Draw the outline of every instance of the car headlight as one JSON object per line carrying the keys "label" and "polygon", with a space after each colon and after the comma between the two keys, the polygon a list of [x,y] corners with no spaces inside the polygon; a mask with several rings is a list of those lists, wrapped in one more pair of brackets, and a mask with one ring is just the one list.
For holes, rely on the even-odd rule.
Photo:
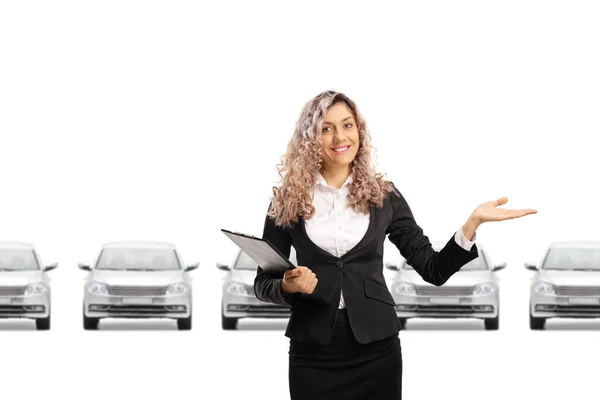
{"label": "car headlight", "polygon": [[39,294],[44,293],[48,291],[48,289],[45,284],[41,282],[37,282],[37,283],[30,284],[26,286],[25,293],[27,295]]}
{"label": "car headlight", "polygon": [[486,283],[481,283],[474,286],[473,293],[473,295],[485,295],[495,293],[496,290],[494,285],[492,283],[484,282]]}
{"label": "car headlight", "polygon": [[166,294],[172,295],[170,294],[178,294],[188,292],[188,288],[186,284],[184,283],[173,283],[175,284],[171,284],[167,287]]}
{"label": "car headlight", "polygon": [[536,293],[541,294],[551,295],[555,295],[554,285],[544,282],[539,282],[539,283],[535,285],[534,290]]}
{"label": "car headlight", "polygon": [[245,285],[241,283],[237,282],[231,282],[227,285],[226,289],[228,293],[236,294],[241,295],[250,295]]}
{"label": "car headlight", "polygon": [[416,294],[415,286],[412,284],[404,282],[400,282],[395,288],[396,293],[401,294],[407,294],[412,295]]}
{"label": "car headlight", "polygon": [[108,295],[108,289],[107,285],[102,283],[96,282],[92,282],[88,287],[88,291],[93,294],[100,295]]}

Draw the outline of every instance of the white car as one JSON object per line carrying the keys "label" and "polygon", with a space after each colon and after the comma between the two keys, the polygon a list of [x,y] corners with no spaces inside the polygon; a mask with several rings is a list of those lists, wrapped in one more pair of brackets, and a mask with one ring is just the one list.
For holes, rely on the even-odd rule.
{"label": "white car", "polygon": [[[499,330],[499,279],[495,273],[507,266],[505,262],[493,265],[483,244],[477,243],[479,257],[467,263],[441,286],[436,286],[423,280],[419,274],[402,257],[399,268],[395,263],[386,263],[386,268],[396,271],[392,280],[391,291],[396,303],[397,314],[403,327],[406,327],[407,320],[413,318],[467,318],[484,320],[485,330]],[[432,246],[436,251],[440,251],[446,243],[442,242],[433,242]]]}
{"label": "white car", "polygon": [[[217,268],[228,272],[223,279],[221,308],[222,322],[222,329],[227,330],[233,330],[237,329],[237,324],[240,319],[252,318],[265,318],[288,319],[291,313],[290,307],[261,301],[256,296],[254,290],[254,280],[256,276],[258,266],[245,252],[238,250],[234,258],[230,263],[223,261],[217,263]],[[292,246],[289,258],[292,263],[297,264],[295,249]]]}
{"label": "white car", "polygon": [[100,319],[107,318],[160,318],[175,319],[179,330],[189,330],[192,326],[192,291],[191,278],[188,273],[198,267],[198,263],[185,266],[181,256],[175,246],[169,243],[148,241],[131,242],[108,242],[103,245],[93,266],[80,263],[79,268],[90,272],[85,279],[83,301],[83,320],[84,330],[97,329]]}
{"label": "white car", "polygon": [[600,318],[600,241],[564,241],[551,243],[544,253],[539,265],[531,262],[525,263],[525,268],[535,271],[530,287],[529,315],[530,319],[530,330],[544,330],[547,319],[570,318]]}
{"label": "white car", "polygon": [[56,268],[58,264],[56,263],[44,266],[36,249],[31,243],[7,241],[1,241],[0,246],[0,318],[22,318],[35,320],[37,330],[49,330],[51,325],[51,292],[50,279],[47,272]]}

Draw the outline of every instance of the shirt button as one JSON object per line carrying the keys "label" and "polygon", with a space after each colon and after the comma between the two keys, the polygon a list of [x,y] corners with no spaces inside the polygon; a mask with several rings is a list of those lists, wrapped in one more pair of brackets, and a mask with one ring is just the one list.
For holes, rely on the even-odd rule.
{"label": "shirt button", "polygon": [[343,263],[342,261],[337,261],[336,265],[337,265],[338,268],[342,268],[344,264]]}

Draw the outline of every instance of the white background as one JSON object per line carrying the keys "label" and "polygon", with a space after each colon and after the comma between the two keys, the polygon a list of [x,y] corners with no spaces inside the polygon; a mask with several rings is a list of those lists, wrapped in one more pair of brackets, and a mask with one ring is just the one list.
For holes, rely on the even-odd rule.
{"label": "white background", "polygon": [[[523,268],[523,261],[538,261],[550,240],[598,239],[598,137],[600,9],[596,2],[518,1],[501,2],[463,1],[414,2],[399,4],[356,2],[219,2],[219,6],[198,2],[110,1],[3,2],[0,6],[0,240],[26,240],[36,245],[46,263],[60,262],[53,278],[52,331],[36,333],[30,321],[0,321],[2,398],[32,399],[69,393],[89,399],[166,398],[287,399],[287,338],[283,337],[284,322],[241,321],[239,331],[223,332],[220,327],[221,272],[214,267],[218,260],[231,258],[234,247],[218,228],[228,228],[260,235],[272,185],[278,184],[275,166],[285,149],[303,104],[326,89],[341,90],[357,102],[372,132],[377,167],[396,183],[407,199],[419,223],[431,239],[448,239],[479,203],[507,196],[506,208],[536,208],[540,213],[522,219],[482,225],[477,235],[495,261],[509,263],[501,273],[501,330],[487,333],[479,321],[418,321],[401,334],[404,362],[404,398],[504,399],[513,396],[561,399],[569,395],[594,399],[599,321],[548,321],[546,332],[529,331],[527,307],[530,272]],[[179,332],[171,321],[106,321],[97,332],[83,331],[81,315],[83,273],[75,263],[93,260],[103,241],[121,239],[165,240],[177,244],[187,263],[201,262],[194,274],[195,307],[193,331]],[[386,260],[398,256],[394,247],[386,247]]]}

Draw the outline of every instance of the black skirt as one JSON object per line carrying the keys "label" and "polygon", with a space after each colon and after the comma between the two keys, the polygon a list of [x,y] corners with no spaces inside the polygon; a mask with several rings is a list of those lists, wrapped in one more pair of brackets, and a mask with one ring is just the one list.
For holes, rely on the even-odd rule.
{"label": "black skirt", "polygon": [[331,342],[325,346],[315,346],[290,340],[289,361],[289,387],[291,400],[319,400],[323,399],[364,400],[372,399],[381,400],[400,400],[402,384],[402,358],[400,340],[398,335],[367,344],[359,344],[352,333],[345,308],[340,308]]}

